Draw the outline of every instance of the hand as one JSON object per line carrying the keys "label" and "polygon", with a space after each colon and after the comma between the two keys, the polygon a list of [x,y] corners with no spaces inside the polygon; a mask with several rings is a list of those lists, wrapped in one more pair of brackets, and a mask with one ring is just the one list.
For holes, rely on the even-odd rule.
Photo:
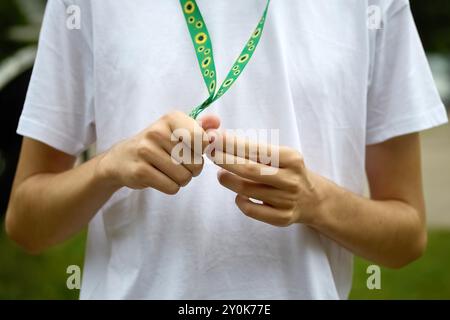
{"label": "hand", "polygon": [[[285,147],[268,146],[260,144],[255,144],[229,135],[221,134],[215,131],[215,138],[211,148],[209,157],[219,166],[223,168],[218,173],[218,180],[225,187],[237,193],[236,203],[240,210],[246,215],[257,220],[276,226],[284,227],[296,223],[309,223],[315,218],[322,206],[324,197],[320,187],[326,184],[324,179],[307,170],[303,158],[299,152],[291,148]],[[278,167],[274,168],[272,163],[261,163],[263,158],[277,159],[278,155]],[[263,203],[256,203],[250,199],[258,200]],[[230,153],[228,146],[234,146]],[[227,146],[226,151],[222,146]]]}
{"label": "hand", "polygon": [[[219,128],[220,120],[214,116],[205,116],[198,122],[181,112],[173,112],[165,115],[139,134],[115,145],[100,158],[96,172],[119,188],[124,186],[134,189],[141,189],[151,187],[167,194],[176,194],[180,188],[187,185],[192,178],[199,175],[203,167],[203,159],[202,154],[209,142],[205,135],[206,130]],[[183,151],[187,149],[190,153],[189,160],[185,163],[177,163],[171,156],[173,148],[181,141],[173,139],[173,132],[181,128],[190,135],[188,145]],[[201,150],[194,149],[195,141],[201,141]],[[183,158],[187,155],[183,154]]]}

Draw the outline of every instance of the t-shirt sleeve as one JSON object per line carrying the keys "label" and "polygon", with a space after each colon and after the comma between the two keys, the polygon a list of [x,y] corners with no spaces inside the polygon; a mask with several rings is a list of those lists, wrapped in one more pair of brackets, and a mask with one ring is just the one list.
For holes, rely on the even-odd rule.
{"label": "t-shirt sleeve", "polygon": [[[41,31],[37,55],[22,114],[20,118],[17,133],[40,141],[69,154],[76,155],[84,150],[95,141],[94,96],[93,72],[92,25],[89,8],[82,6],[88,6],[89,1],[82,1],[78,3],[68,0],[48,0],[46,10]],[[78,25],[76,19],[80,19]]]}
{"label": "t-shirt sleeve", "polygon": [[384,7],[383,22],[381,29],[375,31],[371,30],[371,39],[372,53],[367,105],[367,124],[366,141],[367,145],[378,143],[394,137],[424,130],[443,124],[447,122],[447,115],[433,79],[419,35],[407,0],[390,0],[388,5]]}

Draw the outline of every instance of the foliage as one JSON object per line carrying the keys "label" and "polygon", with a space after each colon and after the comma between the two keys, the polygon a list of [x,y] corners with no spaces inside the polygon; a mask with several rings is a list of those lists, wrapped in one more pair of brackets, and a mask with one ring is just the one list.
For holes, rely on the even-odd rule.
{"label": "foliage", "polygon": [[[435,0],[431,1],[417,0],[410,0],[411,5],[414,16],[425,47],[429,52],[450,53],[450,1],[446,0]],[[29,19],[18,4],[24,1],[45,1],[43,0],[2,0],[0,3],[0,60],[17,48],[20,44],[14,42],[8,39],[7,35],[9,28],[15,25],[25,25],[30,24]]]}
{"label": "foliage", "polygon": [[[66,285],[67,276],[66,270],[69,265],[77,265],[82,266],[85,241],[85,232],[63,245],[51,250],[40,256],[29,256],[24,253],[7,239],[4,232],[0,232],[0,260],[2,264],[0,270],[0,299],[77,299],[79,291],[75,290],[67,290]],[[400,270],[391,270],[382,268],[381,275],[381,290],[368,290],[366,286],[366,280],[368,276],[365,271],[370,263],[359,258],[355,260],[353,287],[350,297],[352,299],[450,299],[450,273],[448,269],[450,262],[450,231],[431,231],[429,237],[429,245],[426,254],[418,261]]]}
{"label": "foliage", "polygon": [[350,298],[353,299],[450,299],[450,273],[448,267],[450,264],[450,231],[431,231],[429,235],[428,250],[422,258],[406,267],[399,270],[381,269],[381,290],[368,290],[366,284],[367,277],[366,270],[370,263],[361,259],[356,259],[354,275],[353,288]]}
{"label": "foliage", "polygon": [[410,0],[413,13],[425,48],[430,52],[450,54],[450,1],[446,0],[435,0],[431,1],[417,0]]}
{"label": "foliage", "polygon": [[25,253],[8,239],[4,232],[4,227],[0,224],[1,229],[0,234],[0,299],[77,299],[79,294],[79,290],[69,290],[66,286],[66,282],[68,275],[66,272],[68,265],[79,265],[82,269],[85,241],[85,232],[62,245],[50,250],[42,255],[36,256],[31,256]]}

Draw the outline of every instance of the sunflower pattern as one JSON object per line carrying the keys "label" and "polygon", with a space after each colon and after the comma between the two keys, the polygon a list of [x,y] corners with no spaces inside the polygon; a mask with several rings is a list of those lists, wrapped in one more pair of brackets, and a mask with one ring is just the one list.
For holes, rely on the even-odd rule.
{"label": "sunflower pattern", "polygon": [[212,59],[210,58],[212,57],[208,56],[204,58],[201,65],[203,69],[207,68],[210,64]]}
{"label": "sunflower pattern", "polygon": [[199,8],[195,0],[179,0],[184,14],[200,68],[207,88],[210,96],[200,105],[195,108],[191,111],[190,116],[195,119],[199,114],[216,100],[225,94],[236,81],[250,60],[261,38],[263,31],[270,2],[270,0],[268,0],[263,14],[257,26],[251,35],[243,50],[234,63],[230,71],[220,87],[216,87],[216,75],[212,44],[207,28],[202,16]]}

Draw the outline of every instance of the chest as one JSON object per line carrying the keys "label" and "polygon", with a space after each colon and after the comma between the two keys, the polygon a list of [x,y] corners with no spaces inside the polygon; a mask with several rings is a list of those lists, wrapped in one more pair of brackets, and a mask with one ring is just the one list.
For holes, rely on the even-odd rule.
{"label": "chest", "polygon": [[[303,117],[304,121],[315,120],[316,113],[323,115],[321,125],[344,127],[354,124],[354,115],[359,113],[362,120],[366,93],[369,59],[367,40],[367,2],[358,0],[331,1],[327,0],[272,0],[261,42],[243,74],[228,93],[218,101],[223,116],[232,116],[244,109],[251,114],[261,114],[268,108],[286,113],[290,118]],[[95,64],[98,114],[108,115],[97,122],[110,123],[113,128],[121,127],[121,120],[125,115],[134,125],[131,129],[127,127],[119,135],[127,136],[173,108],[185,108],[187,112],[206,98],[207,94],[179,1],[137,0],[108,6],[93,3],[94,13]],[[212,40],[218,83],[223,80],[254,29],[266,5],[266,0],[197,0]],[[264,126],[264,116],[260,123]]]}

